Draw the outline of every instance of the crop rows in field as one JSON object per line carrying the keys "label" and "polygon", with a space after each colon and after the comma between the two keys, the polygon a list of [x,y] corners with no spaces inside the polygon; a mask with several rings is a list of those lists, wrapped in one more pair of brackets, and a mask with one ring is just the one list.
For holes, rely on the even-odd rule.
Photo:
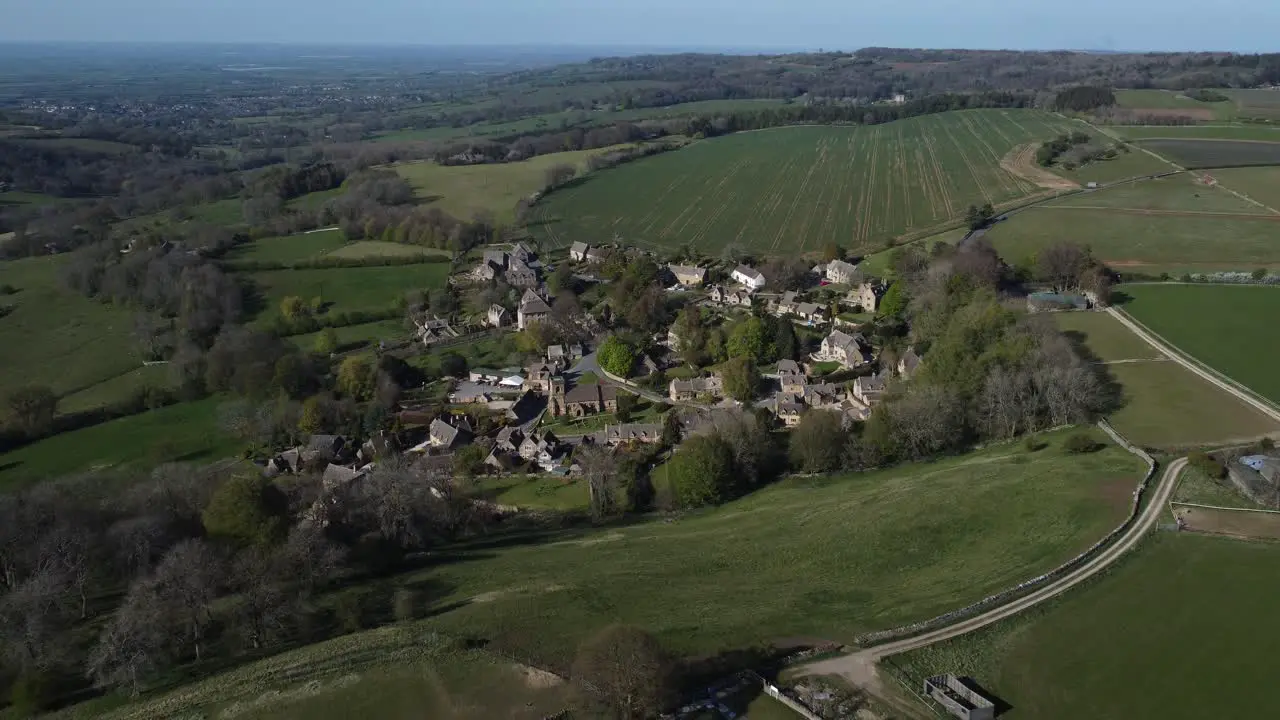
{"label": "crop rows in field", "polygon": [[1001,203],[1039,192],[1037,185],[1002,168],[999,161],[1018,146],[1047,139],[1075,126],[1058,116],[1027,110],[980,110],[937,114],[871,127],[793,127],[730,135],[602,172],[573,187],[555,192],[540,205],[533,228],[549,246],[560,247],[575,241],[594,243],[615,241],[649,247],[693,246],[711,254],[728,246],[769,254],[815,251],[832,242],[855,249],[878,245],[886,239],[935,227],[960,217],[970,204]]}

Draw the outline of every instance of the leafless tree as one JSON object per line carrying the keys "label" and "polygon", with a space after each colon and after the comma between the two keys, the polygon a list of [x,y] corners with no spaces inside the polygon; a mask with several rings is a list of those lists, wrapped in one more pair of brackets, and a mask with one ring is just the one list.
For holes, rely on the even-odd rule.
{"label": "leafless tree", "polygon": [[673,686],[673,666],[668,656],[654,638],[640,629],[616,625],[604,629],[579,648],[572,667],[571,679],[578,706],[589,716],[610,718],[618,720],[637,720],[656,716],[665,709],[672,696]]}
{"label": "leafless tree", "polygon": [[235,558],[232,571],[233,589],[237,592],[238,600],[233,613],[234,618],[232,626],[245,644],[255,649],[268,646],[283,636],[288,628],[290,619],[296,614],[296,599],[282,582],[277,561],[266,550],[255,548],[243,552]]}
{"label": "leafless tree", "polygon": [[947,388],[936,386],[925,386],[915,388],[895,401],[891,408],[892,426],[897,436],[898,443],[908,458],[921,459],[938,454],[959,444],[964,438],[965,414],[963,405],[955,394]]}
{"label": "leafless tree", "polygon": [[1048,283],[1056,291],[1071,291],[1079,289],[1080,278],[1095,264],[1087,247],[1071,242],[1058,242],[1042,250],[1036,257],[1037,274],[1041,280]]}
{"label": "leafless tree", "polygon": [[189,640],[198,660],[202,654],[202,645],[207,627],[213,620],[210,606],[225,578],[222,559],[204,540],[190,539],[181,542],[169,550],[157,566],[153,578],[154,590],[164,611],[164,617],[158,620],[179,631]]}
{"label": "leafless tree", "polygon": [[295,578],[304,594],[309,595],[318,587],[330,581],[342,566],[345,553],[342,548],[329,540],[325,535],[324,530],[315,524],[293,528],[280,550],[280,561],[286,576]]}
{"label": "leafless tree", "polygon": [[582,445],[575,451],[574,460],[581,466],[584,478],[588,484],[590,499],[589,505],[592,518],[598,521],[616,514],[622,510],[617,482],[618,463],[611,450],[606,447],[591,445]]}
{"label": "leafless tree", "polygon": [[64,656],[69,644],[67,633],[70,625],[71,611],[66,601],[70,582],[65,572],[53,565],[40,570],[5,595],[0,603],[0,638],[3,642],[4,655],[10,663],[25,670],[47,670],[56,665]]}
{"label": "leafless tree", "polygon": [[154,620],[163,610],[150,577],[134,581],[124,602],[101,633],[97,643],[88,655],[87,674],[98,687],[128,687],[135,696],[139,693],[145,676],[164,661],[165,636],[163,627]]}

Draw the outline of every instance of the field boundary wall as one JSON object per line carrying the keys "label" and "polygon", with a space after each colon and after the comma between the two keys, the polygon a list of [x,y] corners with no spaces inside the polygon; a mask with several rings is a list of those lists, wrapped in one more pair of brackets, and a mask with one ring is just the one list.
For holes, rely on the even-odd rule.
{"label": "field boundary wall", "polygon": [[807,720],[823,720],[823,719],[795,700],[787,696],[777,687],[767,681],[763,681],[763,688],[766,694],[785,705],[799,715]]}
{"label": "field boundary wall", "polygon": [[1019,596],[1056,580],[1089,561],[1130,528],[1141,510],[1142,499],[1155,475],[1157,464],[1154,458],[1144,450],[1134,445],[1117,432],[1106,420],[1102,418],[1096,425],[1125,450],[1138,457],[1147,465],[1147,471],[1134,491],[1129,514],[1118,526],[1083,552],[1048,572],[1025,581],[1013,587],[986,597],[968,606],[919,622],[896,628],[864,634],[855,638],[855,643],[863,648],[927,632],[979,614],[993,607],[1005,604]]}

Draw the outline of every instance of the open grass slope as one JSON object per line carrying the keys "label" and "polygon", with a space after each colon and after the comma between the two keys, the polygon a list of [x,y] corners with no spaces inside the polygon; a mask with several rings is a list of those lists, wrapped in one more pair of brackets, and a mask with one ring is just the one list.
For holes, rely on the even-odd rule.
{"label": "open grass slope", "polygon": [[484,650],[464,648],[461,643],[430,632],[423,623],[387,627],[349,635],[271,657],[164,694],[112,708],[109,698],[79,705],[55,716],[66,719],[125,720],[150,720],[158,718],[255,718],[261,720],[335,720],[356,717],[379,718],[438,718],[442,720],[541,720],[568,707],[567,686],[546,675],[528,674],[525,669]]}
{"label": "open grass slope", "polygon": [[0,304],[15,308],[0,320],[0,397],[26,384],[47,385],[61,396],[72,395],[127,373],[141,366],[142,361],[131,338],[134,317],[131,312],[94,301],[63,287],[57,277],[62,258],[47,256],[43,257],[0,262],[0,285],[11,285],[19,290],[16,294],[0,296]]}
{"label": "open grass slope", "polygon": [[1273,692],[1272,639],[1280,633],[1280,617],[1272,609],[1280,589],[1280,576],[1272,570],[1280,560],[1280,546],[1200,536],[1158,533],[1129,559],[1090,586],[1071,592],[1049,606],[969,635],[894,659],[915,686],[933,671],[968,675],[1012,707],[1001,718],[1047,720],[1082,718],[1101,720],[1163,720],[1173,718],[1259,718],[1280,716],[1280,696]]}
{"label": "open grass slope", "polygon": [[231,261],[295,262],[318,257],[343,248],[346,243],[346,237],[340,229],[328,229],[323,231],[301,233],[288,236],[261,238],[235,247],[226,254],[225,259]]}
{"label": "open grass slope", "polygon": [[459,166],[444,166],[426,160],[398,165],[392,168],[413,185],[420,200],[438,207],[443,211],[461,219],[468,219],[480,212],[490,213],[502,224],[512,224],[517,201],[543,189],[546,184],[546,173],[549,168],[559,165],[570,165],[583,170],[589,157],[608,152],[610,147],[591,150],[565,152],[538,156],[521,162]]}
{"label": "open grass slope", "polygon": [[1280,333],[1275,330],[1280,314],[1280,288],[1254,286],[1188,285],[1124,285],[1121,291],[1130,297],[1123,309],[1179,349],[1271,400],[1280,403],[1280,374],[1277,370],[1277,359],[1280,355]]}
{"label": "open grass slope", "polygon": [[[1008,262],[1027,263],[1046,247],[1059,242],[1081,242],[1089,245],[1097,256],[1116,270],[1152,274],[1237,270],[1250,271],[1258,267],[1280,268],[1280,217],[1264,215],[1227,216],[1190,212],[1149,210],[1089,209],[1043,206],[1030,209],[994,226],[986,236]],[[1100,200],[1105,190],[1092,199]]]}
{"label": "open grass slope", "polygon": [[1147,153],[1132,150],[1128,153],[1118,154],[1115,158],[1088,163],[1072,171],[1066,170],[1060,166],[1054,167],[1054,172],[1083,186],[1091,182],[1095,182],[1105,185],[1132,178],[1149,176],[1163,173],[1175,169],[1168,163]]}
{"label": "open grass slope", "polygon": [[1245,140],[1280,142],[1280,127],[1252,125],[1213,125],[1167,126],[1149,125],[1147,126],[1111,126],[1107,128],[1109,133],[1126,140],[1161,139],[1200,139]]}
{"label": "open grass slope", "polygon": [[322,298],[330,313],[383,310],[389,307],[408,292],[444,287],[450,267],[444,263],[428,263],[419,265],[266,271],[244,274],[251,278],[261,297],[262,308],[257,317],[258,322],[269,321],[279,314],[280,303],[285,297],[296,296],[308,301],[316,297]]}
{"label": "open grass slope", "polygon": [[1202,169],[1280,165],[1280,143],[1248,140],[1186,139],[1153,138],[1137,141],[1138,145],[1187,168]]}
{"label": "open grass slope", "polygon": [[134,465],[149,467],[166,462],[212,462],[235,454],[242,446],[222,432],[217,424],[217,406],[223,399],[210,398],[196,402],[184,403],[56,435],[0,456],[0,490],[28,485],[38,481],[89,470],[116,468]]}
{"label": "open grass slope", "polygon": [[566,246],[573,241],[607,242],[616,236],[625,243],[650,247],[693,246],[712,255],[729,246],[769,254],[815,251],[832,242],[854,249],[871,249],[891,238],[931,229],[960,217],[970,204],[1005,202],[1043,191],[1033,183],[1000,166],[1014,149],[1082,126],[1050,114],[1026,110],[975,110],[931,115],[870,127],[789,127],[725,136],[595,174],[576,186],[554,192],[538,206],[532,230],[551,246]]}
{"label": "open grass slope", "polygon": [[1280,120],[1280,92],[1272,89],[1234,89],[1225,91],[1236,103],[1239,109],[1238,114],[1242,117],[1260,119],[1270,121]]}
{"label": "open grass slope", "polygon": [[621,621],[649,628],[676,652],[695,654],[800,636],[849,641],[858,633],[935,615],[1047,570],[1091,544],[1119,522],[1143,469],[1138,459],[1111,445],[1096,454],[1075,457],[1061,452],[1064,433],[1057,433],[1048,448],[1033,454],[1017,443],[935,463],[848,476],[786,480],[719,509],[688,515],[673,522],[651,522],[576,535],[562,535],[519,546],[481,542],[449,552],[450,562],[404,579],[449,589],[436,600],[443,611],[433,622],[450,633],[476,633],[528,653],[550,667],[567,666],[577,641],[605,624]]}
{"label": "open grass slope", "polygon": [[1113,425],[1130,440],[1146,447],[1175,448],[1218,445],[1247,438],[1251,439],[1280,430],[1271,419],[1174,362],[1161,358],[1156,351],[1106,313],[1058,313],[1054,317],[1059,327],[1097,362],[1108,363],[1100,368],[1119,396],[1119,407],[1108,417]]}
{"label": "open grass slope", "polygon": [[1235,168],[1214,170],[1210,174],[1223,187],[1242,194],[1273,209],[1280,209],[1280,167],[1253,167],[1251,168]]}

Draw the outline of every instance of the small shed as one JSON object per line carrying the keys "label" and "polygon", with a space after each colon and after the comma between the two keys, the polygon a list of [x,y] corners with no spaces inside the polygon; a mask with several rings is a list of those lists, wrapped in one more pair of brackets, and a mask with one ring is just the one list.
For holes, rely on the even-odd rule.
{"label": "small shed", "polygon": [[947,674],[928,677],[924,683],[924,693],[939,703],[951,714],[963,720],[995,720],[995,707],[994,703],[968,687],[954,675]]}

